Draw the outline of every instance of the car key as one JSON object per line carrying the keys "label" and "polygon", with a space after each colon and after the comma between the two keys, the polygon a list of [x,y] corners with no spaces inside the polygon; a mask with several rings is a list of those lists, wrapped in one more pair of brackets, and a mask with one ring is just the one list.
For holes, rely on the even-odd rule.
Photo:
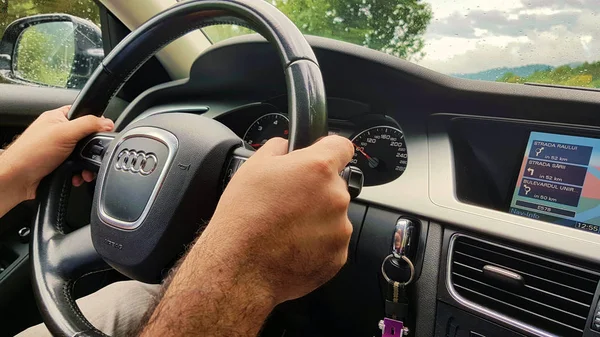
{"label": "car key", "polygon": [[[387,283],[387,287],[385,305],[385,318],[379,322],[379,327],[382,331],[382,337],[399,337],[408,334],[409,330],[404,324],[408,314],[409,304],[408,297],[406,293],[406,286],[411,283],[414,277],[414,266],[412,262],[406,254],[409,250],[412,237],[414,230],[414,225],[410,220],[404,219],[399,219],[396,225],[392,242],[391,253],[386,257],[382,263],[381,268],[382,275]],[[406,264],[409,268],[410,274],[406,281],[400,282],[389,277],[386,271],[386,265],[388,261],[390,268],[400,268],[402,264]]]}

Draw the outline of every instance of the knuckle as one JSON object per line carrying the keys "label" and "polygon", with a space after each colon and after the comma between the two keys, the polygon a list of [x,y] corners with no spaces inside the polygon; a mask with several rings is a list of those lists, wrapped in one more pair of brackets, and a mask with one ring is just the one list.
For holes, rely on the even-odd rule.
{"label": "knuckle", "polygon": [[95,119],[94,123],[95,123],[97,128],[102,129],[104,128],[106,124],[105,123],[103,119],[95,116],[90,116],[93,117]]}
{"label": "knuckle", "polygon": [[340,225],[337,230],[335,237],[334,249],[339,250],[347,250],[348,248],[349,242],[353,232],[353,227],[348,218],[344,217],[343,221],[340,221]]}
{"label": "knuckle", "polygon": [[344,238],[349,239],[352,235],[353,231],[353,227],[349,219],[346,219],[343,229],[343,234]]}
{"label": "knuckle", "polygon": [[319,158],[312,161],[311,168],[314,172],[326,175],[329,175],[332,171],[332,166],[331,159],[327,158]]}
{"label": "knuckle", "polygon": [[328,255],[334,257],[343,252],[347,252],[351,236],[352,236],[353,228],[350,222],[346,216],[339,218],[334,226],[330,228],[329,238],[327,243],[328,251]]}
{"label": "knuckle", "polygon": [[348,206],[350,202],[350,196],[347,190],[343,189],[337,189],[336,193],[332,193],[332,198],[331,203],[332,207],[338,210],[345,210]]}

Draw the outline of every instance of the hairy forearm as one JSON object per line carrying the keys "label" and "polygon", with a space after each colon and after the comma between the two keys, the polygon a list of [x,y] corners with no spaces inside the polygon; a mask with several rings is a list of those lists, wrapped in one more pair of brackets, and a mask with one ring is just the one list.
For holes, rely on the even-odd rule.
{"label": "hairy forearm", "polygon": [[152,314],[150,319],[140,335],[145,336],[169,335],[200,336],[256,336],[275,304],[271,295],[261,287],[254,283],[252,275],[245,273],[239,268],[233,268],[212,254],[208,245],[201,237],[192,249],[170,283],[161,301]]}

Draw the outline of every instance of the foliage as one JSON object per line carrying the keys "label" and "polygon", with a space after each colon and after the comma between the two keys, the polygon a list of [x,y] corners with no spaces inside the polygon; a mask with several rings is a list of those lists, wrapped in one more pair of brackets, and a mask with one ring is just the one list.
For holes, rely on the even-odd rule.
{"label": "foliage", "polygon": [[232,37],[254,33],[255,32],[247,28],[235,25],[212,25],[214,26],[209,26],[202,29],[211,42],[215,43]]}
{"label": "foliage", "polygon": [[[422,58],[424,44],[423,35],[432,17],[431,6],[419,0],[272,0],[271,2],[289,17],[300,29],[303,33],[337,39],[379,50],[404,59],[417,59]],[[204,30],[213,41],[218,41],[229,37],[248,33],[250,31],[241,27],[222,26],[217,28],[209,28]]]}
{"label": "foliage", "polygon": [[[379,50],[401,58],[417,60],[423,57],[424,40],[423,35],[432,17],[431,6],[422,0],[265,0],[275,5],[293,20],[303,33],[337,39]],[[66,13],[89,20],[100,26],[99,10],[94,0],[0,0],[0,32],[4,32],[5,28],[12,22],[22,17],[47,13]],[[39,32],[32,30],[22,37],[27,40],[17,51],[22,56],[31,55],[42,61],[19,65],[16,70],[23,75],[41,82],[59,85],[65,83],[64,65],[72,62],[66,54],[72,46],[66,45],[50,50],[43,46]],[[560,67],[537,70],[527,75],[510,68],[496,81],[510,83],[523,83],[528,82],[600,88],[600,61],[578,65],[565,65]],[[251,33],[249,29],[242,27],[227,25],[204,28],[204,32],[214,42],[235,36]]]}
{"label": "foliage", "polygon": [[[17,19],[37,14],[58,13],[70,14],[91,21],[100,27],[99,6],[92,0],[0,0],[0,33],[3,33],[8,25]],[[29,56],[29,60],[38,60],[29,65],[24,65],[19,70],[24,78],[26,75],[28,79],[35,79],[36,82],[42,83],[53,84],[66,83],[64,69],[61,73],[57,73],[57,63],[46,65],[41,64],[43,59],[39,55],[48,56],[49,50],[45,44],[41,42],[42,37],[31,30],[27,30],[27,40],[23,41],[28,43],[17,51]],[[0,77],[0,84],[3,80]]]}
{"label": "foliage", "polygon": [[16,76],[29,81],[57,87],[66,87],[69,79],[74,58],[74,45],[73,26],[68,22],[53,22],[38,25],[27,28],[21,35],[19,39],[17,51],[13,59],[13,65]]}
{"label": "foliage", "polygon": [[[20,18],[38,14],[55,13],[60,13],[69,14],[92,21],[96,25],[100,26],[99,9],[98,5],[92,0],[0,0],[0,32],[4,32],[5,28],[12,22]],[[3,4],[6,10],[2,10]]]}
{"label": "foliage", "polygon": [[569,65],[565,65],[551,69],[537,71],[526,77],[521,77],[517,76],[512,73],[505,73],[502,77],[498,79],[499,82],[516,83],[523,83],[527,82],[573,86],[596,88],[600,88],[600,61],[592,63],[586,62],[576,67],[572,67]]}

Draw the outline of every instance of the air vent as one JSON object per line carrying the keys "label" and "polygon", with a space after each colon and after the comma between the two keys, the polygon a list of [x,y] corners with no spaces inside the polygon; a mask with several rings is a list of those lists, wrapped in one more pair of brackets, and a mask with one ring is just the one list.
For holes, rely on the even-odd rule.
{"label": "air vent", "polygon": [[452,238],[449,272],[450,290],[462,303],[485,308],[489,315],[504,318],[539,335],[574,336],[582,336],[593,299],[600,277],[598,273],[533,254],[461,235],[457,235]]}

